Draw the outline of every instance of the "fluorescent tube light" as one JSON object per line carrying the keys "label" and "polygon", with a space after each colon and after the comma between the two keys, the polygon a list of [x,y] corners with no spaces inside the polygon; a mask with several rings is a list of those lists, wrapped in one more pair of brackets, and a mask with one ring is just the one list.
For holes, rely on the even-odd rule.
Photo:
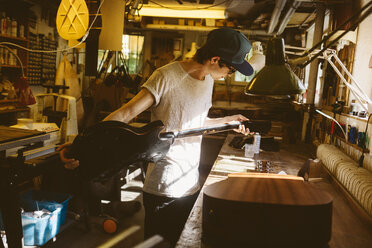
{"label": "fluorescent tube light", "polygon": [[139,11],[139,15],[142,16],[164,17],[183,18],[197,18],[202,19],[200,18],[221,19],[225,19],[225,10],[221,9],[221,10],[208,9],[198,10],[199,9],[191,10],[180,10],[164,8],[147,7],[143,6]]}

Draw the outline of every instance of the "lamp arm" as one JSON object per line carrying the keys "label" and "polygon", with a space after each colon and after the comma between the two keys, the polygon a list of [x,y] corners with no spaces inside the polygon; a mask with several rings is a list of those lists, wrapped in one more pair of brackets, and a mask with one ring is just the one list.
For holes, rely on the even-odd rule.
{"label": "lamp arm", "polygon": [[[307,62],[317,57],[319,58],[326,59],[328,63],[329,63],[340,78],[343,83],[347,86],[356,98],[361,105],[365,111],[369,113],[368,109],[371,107],[372,109],[372,101],[363,91],[353,76],[348,70],[342,62],[337,55],[335,50],[331,49],[325,49],[322,53],[318,50],[313,50],[310,52],[305,48],[300,47],[288,46],[284,46],[289,49],[296,50],[302,50],[304,54],[301,54],[299,58],[289,60],[288,62],[293,65],[303,64],[303,62],[307,60]],[[349,83],[341,72],[339,68],[337,68],[336,63],[340,66],[342,72],[346,74],[352,82],[353,84]],[[299,55],[297,52],[285,51],[289,54]],[[335,62],[332,61],[332,58],[334,58]],[[368,103],[366,108],[365,103]]]}
{"label": "lamp arm", "polygon": [[356,94],[356,89],[346,81],[346,80],[342,75],[341,73],[333,63],[332,61],[328,60],[328,62],[333,68],[338,75],[346,86],[347,86],[356,98],[363,108],[365,110],[368,112],[368,109],[365,107],[363,102],[361,98],[357,92]]}
{"label": "lamp arm", "polygon": [[[368,96],[363,92],[359,85],[351,74],[343,64],[336,54],[336,53],[331,50],[331,54],[330,55],[325,51],[323,54],[324,56],[335,71],[342,81],[350,90],[356,98],[366,112],[369,112],[367,107],[366,107],[364,102],[368,102],[366,103],[370,105],[372,104],[372,102]],[[340,66],[342,70],[346,73],[355,85],[356,87],[348,82],[345,78],[332,60],[331,60],[333,56]],[[330,51],[329,49],[328,52]]]}
{"label": "lamp arm", "polygon": [[[320,51],[319,49],[314,50],[313,49],[311,53],[308,49],[309,48],[298,47],[289,45],[285,45],[285,53],[295,55],[300,57],[297,58],[288,60],[288,63],[294,65],[301,65],[310,60],[314,55]],[[323,56],[319,56],[318,58],[323,58]],[[302,52],[298,52],[296,50],[298,50]],[[295,51],[291,51],[291,50],[295,50]]]}
{"label": "lamp arm", "polygon": [[333,52],[333,56],[340,66],[349,77],[354,83],[358,90],[360,94],[364,96],[363,98],[366,102],[371,103],[372,103],[372,102],[369,97],[365,94],[359,85],[356,81],[352,74],[350,73],[342,62],[336,54],[334,50]]}

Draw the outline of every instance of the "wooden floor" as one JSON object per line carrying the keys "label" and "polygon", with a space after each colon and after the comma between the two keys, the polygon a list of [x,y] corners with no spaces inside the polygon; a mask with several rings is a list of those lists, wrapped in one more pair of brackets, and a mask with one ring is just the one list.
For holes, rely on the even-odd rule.
{"label": "wooden floor", "polygon": [[331,240],[329,244],[331,248],[372,248],[372,226],[364,222],[355,212],[349,204],[349,202],[345,199],[344,195],[340,192],[332,185],[328,179],[311,179],[311,183],[319,188],[324,191],[330,194],[333,198],[333,209],[332,236]]}

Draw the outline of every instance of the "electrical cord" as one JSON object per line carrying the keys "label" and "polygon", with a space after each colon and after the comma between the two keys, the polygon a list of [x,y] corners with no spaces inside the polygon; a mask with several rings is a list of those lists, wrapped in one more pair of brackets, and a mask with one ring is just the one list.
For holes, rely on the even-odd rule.
{"label": "electrical cord", "polygon": [[340,128],[344,135],[346,141],[347,139],[347,138],[346,134],[344,130],[340,124],[336,119],[332,117],[317,109],[316,111],[315,109],[315,111],[324,116],[327,118],[328,118],[334,121]]}
{"label": "electrical cord", "polygon": [[25,50],[29,52],[46,53],[51,53],[64,52],[72,49],[78,46],[84,42],[87,38],[91,29],[97,18],[99,14],[99,12],[105,0],[102,0],[98,8],[94,18],[91,24],[79,43],[78,43],[72,47],[62,49],[52,50],[35,50],[24,47],[14,43],[8,42],[0,42],[0,45],[5,45],[17,47],[21,49]]}
{"label": "electrical cord", "polygon": [[372,114],[369,114],[367,121],[366,128],[365,127],[364,137],[361,139],[363,140],[362,143],[362,154],[358,162],[359,162],[359,167],[363,167],[364,156],[364,152],[366,148],[366,140],[368,128],[369,121],[372,115]]}
{"label": "electrical cord", "polygon": [[8,47],[0,44],[0,47],[2,47],[6,49],[12,54],[15,56],[21,67],[22,73],[22,77],[25,77],[24,73],[24,69],[23,64],[21,60],[17,54],[15,53]]}

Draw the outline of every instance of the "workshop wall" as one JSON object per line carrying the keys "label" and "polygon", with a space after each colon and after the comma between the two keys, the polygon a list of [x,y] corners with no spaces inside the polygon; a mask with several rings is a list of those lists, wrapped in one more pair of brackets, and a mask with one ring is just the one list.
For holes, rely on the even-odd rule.
{"label": "workshop wall", "polygon": [[[353,75],[355,79],[360,85],[364,92],[366,92],[370,99],[372,96],[372,68],[369,67],[369,62],[372,55],[372,34],[371,30],[372,22],[372,15],[369,15],[359,26],[357,30],[357,41],[355,54],[355,58],[353,68]],[[372,0],[363,0],[363,6]],[[351,96],[351,99],[354,99],[354,96]]]}

